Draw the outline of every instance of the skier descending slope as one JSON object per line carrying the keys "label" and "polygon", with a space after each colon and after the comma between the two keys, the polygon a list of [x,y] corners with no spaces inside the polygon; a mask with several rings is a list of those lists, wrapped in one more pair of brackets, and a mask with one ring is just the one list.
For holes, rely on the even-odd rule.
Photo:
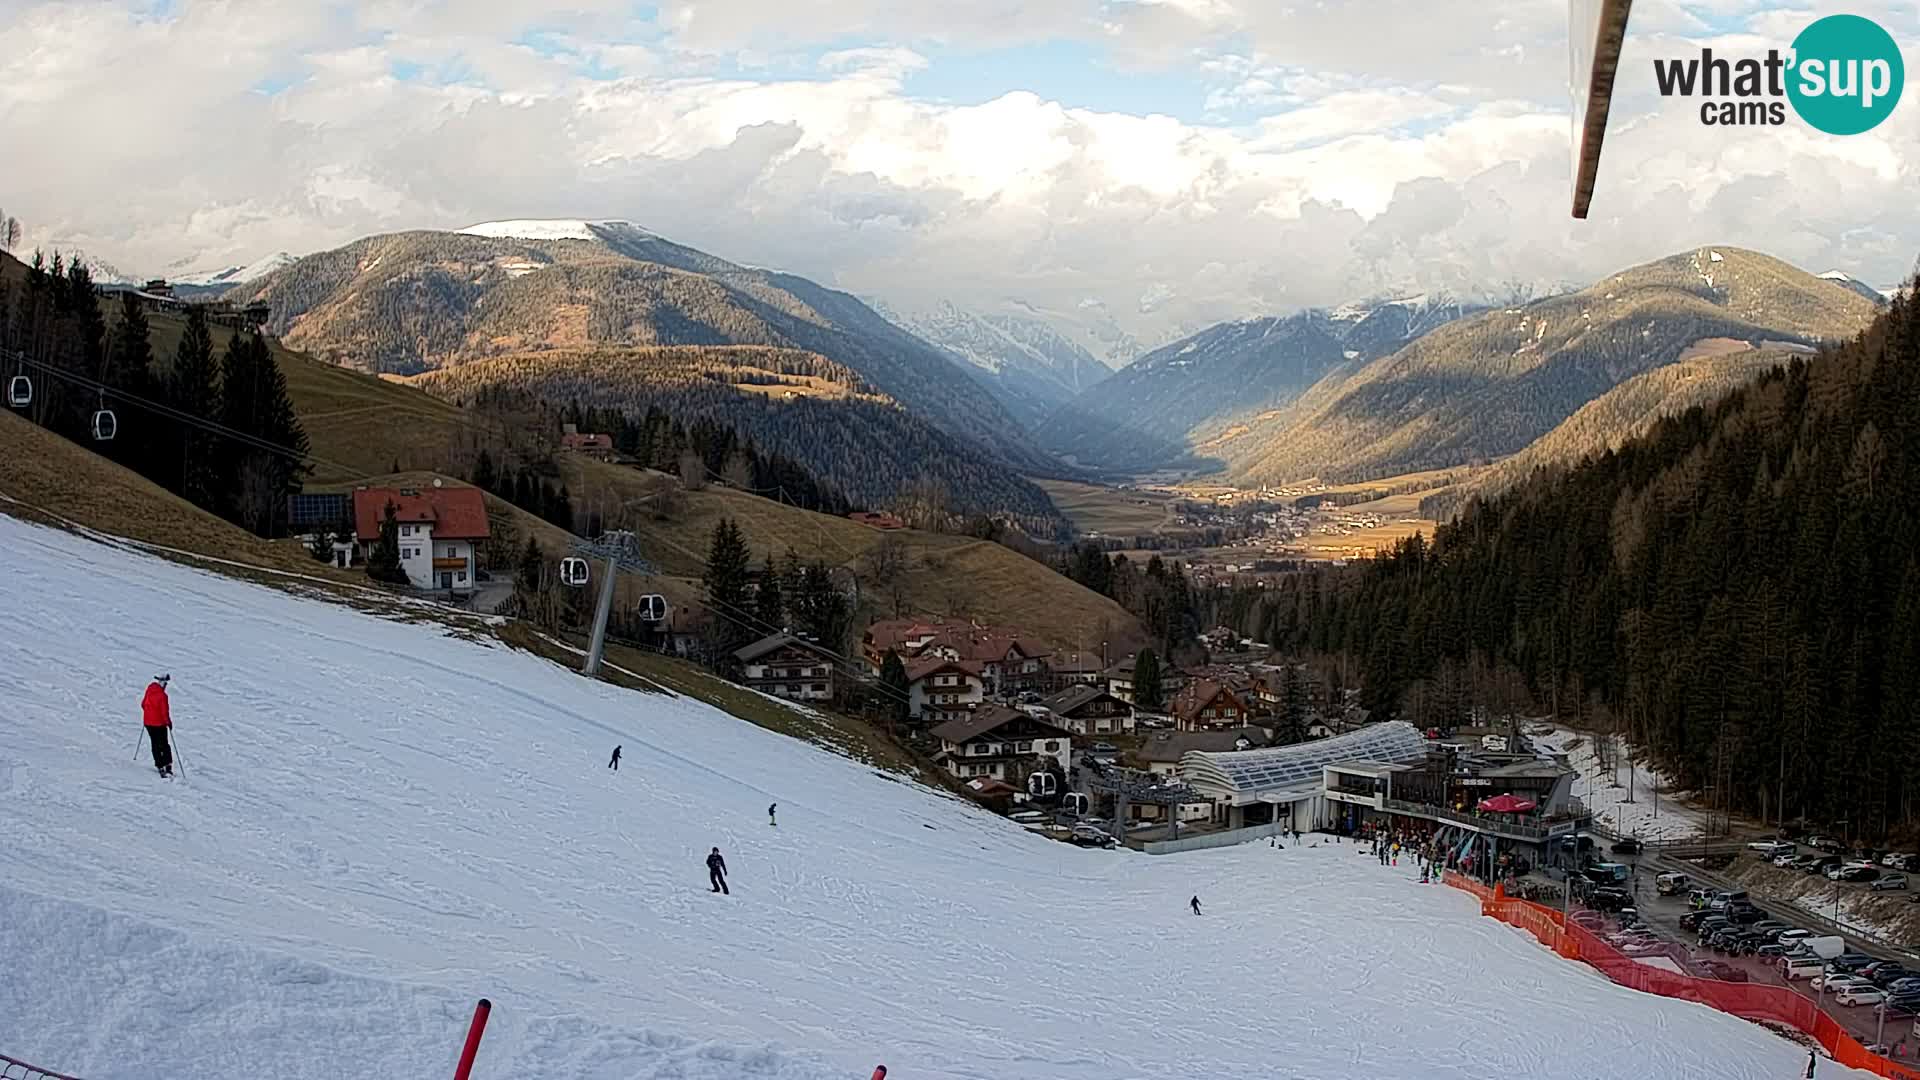
{"label": "skier descending slope", "polygon": [[1201,915],[1201,904],[1196,895],[1190,900],[1190,904],[1195,915],[1197,916]]}
{"label": "skier descending slope", "polygon": [[621,745],[616,745],[612,752],[608,767],[617,772],[621,755]]}
{"label": "skier descending slope", "polygon": [[707,858],[706,862],[709,869],[713,892],[731,895],[726,880],[726,867],[723,857],[716,846]]}
{"label": "skier descending slope", "polygon": [[769,805],[768,809],[769,821],[770,826],[777,825],[775,815],[777,807],[777,803]]}
{"label": "skier descending slope", "polygon": [[143,725],[150,740],[153,762],[161,777],[172,778],[173,757],[169,741],[171,723],[169,700],[165,689],[170,680],[170,675],[160,674],[155,677],[146,690],[142,703]]}

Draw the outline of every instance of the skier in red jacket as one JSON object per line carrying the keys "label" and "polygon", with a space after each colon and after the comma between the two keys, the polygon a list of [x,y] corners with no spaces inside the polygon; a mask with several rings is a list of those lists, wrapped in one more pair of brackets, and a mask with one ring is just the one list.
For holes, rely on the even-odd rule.
{"label": "skier in red jacket", "polygon": [[171,777],[173,758],[169,742],[169,734],[171,725],[169,701],[165,690],[171,676],[160,673],[146,689],[142,702],[143,724],[151,743],[154,764],[162,777]]}

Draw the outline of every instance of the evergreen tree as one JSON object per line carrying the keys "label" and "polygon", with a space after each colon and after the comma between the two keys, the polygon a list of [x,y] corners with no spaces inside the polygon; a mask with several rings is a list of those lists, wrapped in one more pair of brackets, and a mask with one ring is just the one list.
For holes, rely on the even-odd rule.
{"label": "evergreen tree", "polygon": [[149,323],[143,303],[132,290],[120,292],[119,312],[108,346],[101,382],[111,390],[119,390],[130,397],[103,396],[104,406],[114,412],[116,433],[103,449],[110,458],[169,487],[174,486],[157,459],[155,437],[160,426],[158,418],[129,398],[148,399],[157,396],[152,390],[152,354]]}
{"label": "evergreen tree", "polygon": [[910,685],[904,663],[896,651],[889,648],[883,660],[879,675],[880,684],[886,688],[883,692],[884,704],[890,721],[897,724],[906,722],[909,714]]}
{"label": "evergreen tree", "polygon": [[1164,705],[1164,694],[1162,673],[1158,657],[1152,649],[1142,649],[1135,658],[1133,683],[1135,704],[1140,708],[1148,710],[1160,710]]}
{"label": "evergreen tree", "polygon": [[780,577],[770,550],[767,556],[755,599],[755,613],[759,628],[770,634],[786,626],[786,611]]}
{"label": "evergreen tree", "polygon": [[1277,738],[1283,744],[1291,744],[1305,741],[1307,733],[1307,697],[1302,679],[1294,663],[1288,662],[1281,667],[1280,706]]}
{"label": "evergreen tree", "polygon": [[498,480],[492,456],[484,446],[478,453],[471,477],[471,482],[477,487],[489,492],[495,491]]}
{"label": "evergreen tree", "polygon": [[800,629],[825,648],[838,652],[845,649],[851,630],[851,607],[846,597],[832,582],[826,566],[817,560],[803,571],[801,588],[793,599],[792,609],[793,620]]}
{"label": "evergreen tree", "polygon": [[731,667],[733,653],[756,637],[749,625],[750,615],[748,595],[750,552],[736,523],[730,518],[722,518],[713,531],[703,577],[705,601],[713,619],[709,635],[721,667]]}
{"label": "evergreen tree", "polygon": [[[221,400],[212,341],[203,305],[193,305],[188,308],[186,324],[165,383],[164,398],[171,409],[216,424],[221,416]],[[221,505],[221,480],[226,471],[218,459],[222,456],[219,437],[206,427],[181,420],[176,429],[179,441],[177,465],[171,470],[177,492],[197,506],[218,512]],[[171,456],[172,447],[160,451]]]}
{"label": "evergreen tree", "polygon": [[389,501],[385,506],[377,541],[366,562],[367,574],[374,580],[404,586],[410,582],[401,562],[398,539],[399,531],[396,506]]}

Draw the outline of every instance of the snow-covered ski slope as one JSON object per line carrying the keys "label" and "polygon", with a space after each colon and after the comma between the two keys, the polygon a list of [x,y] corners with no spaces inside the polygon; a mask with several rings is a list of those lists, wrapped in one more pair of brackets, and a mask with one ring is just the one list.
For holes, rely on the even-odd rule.
{"label": "snow-covered ski slope", "polygon": [[[1693,1006],[1623,991],[1475,912],[1467,896],[1379,866],[1348,845],[1274,850],[1263,845],[1169,857],[1082,851],[1032,836],[988,814],[691,702],[591,683],[532,656],[354,612],[0,517],[0,1051],[94,1080],[449,1076],[473,998],[496,1003],[476,1076],[549,1080],[856,1078],[885,1061],[894,1080],[1163,1078],[1755,1078],[1796,1076],[1805,1053],[1754,1026]],[[169,672],[184,779],[168,784],[135,756],[140,691],[161,670]],[[703,856],[717,844],[733,870],[731,897],[708,893]],[[625,745],[621,771],[605,768],[614,744]]]}

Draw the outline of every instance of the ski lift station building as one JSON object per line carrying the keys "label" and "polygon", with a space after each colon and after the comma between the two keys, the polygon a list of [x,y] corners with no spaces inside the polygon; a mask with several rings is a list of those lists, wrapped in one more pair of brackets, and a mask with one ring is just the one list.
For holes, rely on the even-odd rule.
{"label": "ski lift station building", "polygon": [[1366,726],[1346,734],[1281,747],[1227,752],[1189,751],[1181,757],[1180,774],[1194,790],[1214,801],[1214,823],[1228,829],[1280,823],[1305,831],[1332,823],[1336,808],[1330,803],[1326,781],[1327,766],[1353,762],[1388,765],[1423,761],[1429,746],[1420,731],[1407,722],[1391,721]]}

